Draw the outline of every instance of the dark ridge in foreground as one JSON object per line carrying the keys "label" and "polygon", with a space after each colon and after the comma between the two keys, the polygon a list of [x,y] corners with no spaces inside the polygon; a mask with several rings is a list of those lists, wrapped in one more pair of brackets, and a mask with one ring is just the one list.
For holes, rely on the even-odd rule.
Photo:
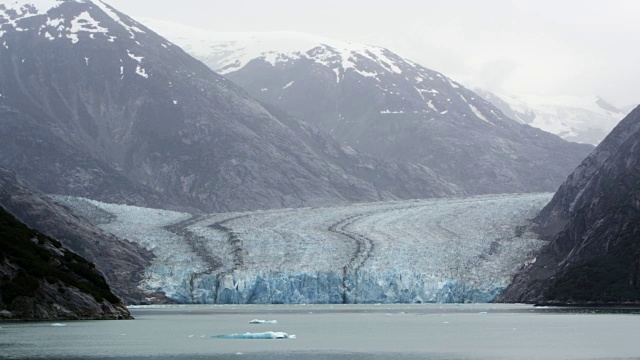
{"label": "dark ridge in foreground", "polygon": [[93,264],[67,249],[59,242],[27,227],[0,206],[0,321],[48,320],[113,319],[131,319],[131,315],[118,297],[113,294],[105,280]]}
{"label": "dark ridge in foreground", "polygon": [[[88,221],[85,217],[93,214],[84,213],[81,217],[75,214],[68,208],[57,203],[47,196],[33,189],[14,173],[0,167],[0,205],[31,228],[50,237],[57,239],[65,246],[96,265],[98,269],[105,277],[115,293],[122,299],[129,303],[143,303],[145,296],[137,287],[143,272],[153,257],[151,253],[142,247],[105,232]],[[106,217],[103,221],[109,221]]]}
{"label": "dark ridge in foreground", "polygon": [[639,304],[640,297],[640,106],[622,121],[600,145],[576,170],[561,187],[551,202],[536,218],[540,232],[550,240],[536,261],[515,277],[512,283],[498,300],[508,302],[535,302],[553,304],[587,305],[602,304]]}

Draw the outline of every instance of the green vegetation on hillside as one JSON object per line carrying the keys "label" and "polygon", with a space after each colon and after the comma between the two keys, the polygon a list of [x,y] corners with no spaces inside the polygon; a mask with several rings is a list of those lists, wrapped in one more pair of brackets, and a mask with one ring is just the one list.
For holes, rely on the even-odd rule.
{"label": "green vegetation on hillside", "polygon": [[636,302],[640,301],[640,291],[636,290],[630,283],[630,274],[632,266],[640,254],[640,236],[638,232],[640,221],[636,220],[630,223],[636,226],[627,226],[627,230],[619,235],[618,243],[608,253],[573,267],[563,276],[559,279],[549,291],[546,297],[548,301],[554,301],[584,303],[588,302],[597,303],[615,303]]}
{"label": "green vegetation on hillside", "polygon": [[[20,268],[16,277],[12,278],[5,276],[0,280],[0,291],[4,304],[10,304],[17,296],[34,296],[34,292],[38,289],[40,282],[44,280],[51,284],[64,284],[78,289],[93,296],[97,302],[101,302],[105,299],[112,303],[119,303],[120,301],[111,291],[103,276],[96,270],[94,265],[76,254],[64,248],[61,243],[27,227],[10,214],[0,207],[0,264],[7,260]],[[59,291],[63,293],[65,288],[60,286]],[[52,251],[51,247],[57,249]]]}

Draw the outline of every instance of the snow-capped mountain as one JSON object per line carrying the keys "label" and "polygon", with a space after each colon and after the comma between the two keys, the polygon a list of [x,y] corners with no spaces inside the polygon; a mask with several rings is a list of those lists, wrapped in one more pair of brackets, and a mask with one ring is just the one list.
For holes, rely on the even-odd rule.
{"label": "snow-capped mountain", "polygon": [[476,89],[477,93],[500,109],[504,114],[518,121],[557,135],[568,141],[598,145],[625,116],[629,112],[616,108],[598,96],[586,97],[569,96],[553,97],[517,96],[502,94],[498,95],[481,89]]}
{"label": "snow-capped mountain", "polygon": [[425,166],[400,162],[382,162],[362,156],[351,148],[340,145],[313,127],[275,109],[269,110],[238,87],[157,34],[101,1],[95,0],[38,1],[20,0],[0,5],[0,142],[0,163],[23,176],[38,189],[47,193],[77,195],[114,202],[217,211],[330,204],[387,199],[454,195],[461,192]]}
{"label": "snow-capped mountain", "polygon": [[300,34],[282,33],[211,33],[165,22],[143,20],[149,26],[178,44],[211,67],[246,89],[251,95],[264,102],[273,104],[319,127],[353,149],[385,159],[410,161],[428,166],[469,193],[487,193],[521,191],[553,191],[593,148],[585,145],[570,144],[552,135],[511,120],[494,106],[460,84],[442,74],[407,60],[386,49],[374,46],[347,43]]}

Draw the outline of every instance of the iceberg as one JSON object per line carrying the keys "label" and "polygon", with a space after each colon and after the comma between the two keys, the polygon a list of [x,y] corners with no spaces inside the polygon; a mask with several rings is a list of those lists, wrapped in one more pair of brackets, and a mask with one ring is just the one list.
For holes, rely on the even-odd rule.
{"label": "iceberg", "polygon": [[254,319],[250,321],[249,320],[249,324],[276,324],[279,322],[276,320],[262,320]]}
{"label": "iceberg", "polygon": [[289,335],[288,333],[280,332],[276,332],[268,331],[270,332],[256,333],[234,334],[228,335],[224,335],[212,336],[212,338],[223,339],[294,339],[297,337],[294,335]]}

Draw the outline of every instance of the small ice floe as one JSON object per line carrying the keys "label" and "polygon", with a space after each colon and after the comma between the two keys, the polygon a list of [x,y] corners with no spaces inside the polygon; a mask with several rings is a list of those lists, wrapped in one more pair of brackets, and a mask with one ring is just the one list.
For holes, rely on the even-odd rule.
{"label": "small ice floe", "polygon": [[443,321],[445,322],[442,322],[442,324],[449,324],[451,323],[447,321]]}
{"label": "small ice floe", "polygon": [[249,324],[276,324],[279,322],[276,320],[264,320],[254,319],[250,321],[249,320]]}
{"label": "small ice floe", "polygon": [[479,312],[480,315],[484,315],[488,314],[488,312]]}
{"label": "small ice floe", "polygon": [[59,323],[55,323],[50,325],[53,327],[64,327],[67,325],[65,324]]}
{"label": "small ice floe", "polygon": [[192,338],[196,335],[189,335],[188,338]]}
{"label": "small ice floe", "polygon": [[294,335],[290,335],[286,333],[282,332],[273,332],[269,331],[271,332],[257,333],[234,334],[228,335],[224,335],[212,336],[212,338],[223,339],[294,339],[297,337]]}

